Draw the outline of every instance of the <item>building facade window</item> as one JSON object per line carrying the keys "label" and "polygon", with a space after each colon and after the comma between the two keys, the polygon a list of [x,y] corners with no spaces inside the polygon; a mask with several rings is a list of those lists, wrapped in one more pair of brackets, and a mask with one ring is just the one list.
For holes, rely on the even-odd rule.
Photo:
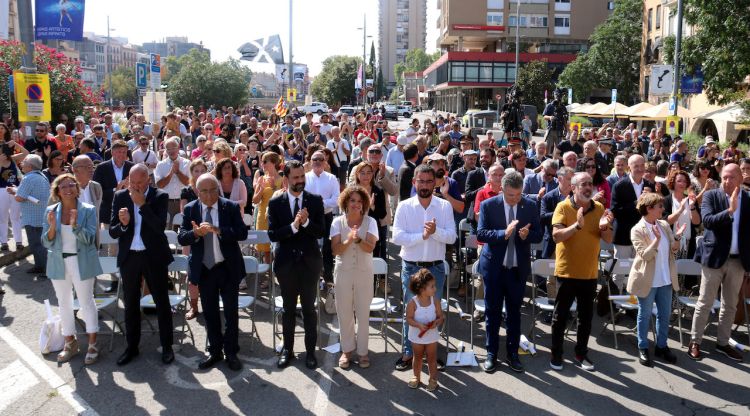
{"label": "building facade window", "polygon": [[570,11],[571,4],[571,0],[555,0],[555,11]]}
{"label": "building facade window", "polygon": [[646,12],[648,13],[647,18],[647,31],[650,32],[652,31],[653,11],[653,9],[651,8]]}
{"label": "building facade window", "polygon": [[545,15],[532,15],[530,16],[529,17],[529,27],[547,27],[548,25],[548,17]]}
{"label": "building facade window", "polygon": [[[516,27],[517,25],[516,21],[518,16],[514,15],[509,15],[509,21],[508,25],[511,27]],[[521,15],[518,24],[518,26],[525,27],[527,27],[527,16],[523,15]]]}
{"label": "building facade window", "polygon": [[504,0],[487,0],[487,8],[490,9],[504,9]]}
{"label": "building facade window", "polygon": [[555,22],[554,35],[570,35],[570,15],[555,15]]}
{"label": "building facade window", "polygon": [[608,1],[607,4],[607,10],[614,10],[615,6],[615,2],[613,1]]}
{"label": "building facade window", "polygon": [[504,23],[504,14],[501,12],[488,12],[487,15],[487,25],[490,26],[502,26]]}
{"label": "building facade window", "polygon": [[662,13],[662,9],[661,5],[657,5],[656,10],[655,23],[655,27],[656,29],[660,29],[661,25]]}

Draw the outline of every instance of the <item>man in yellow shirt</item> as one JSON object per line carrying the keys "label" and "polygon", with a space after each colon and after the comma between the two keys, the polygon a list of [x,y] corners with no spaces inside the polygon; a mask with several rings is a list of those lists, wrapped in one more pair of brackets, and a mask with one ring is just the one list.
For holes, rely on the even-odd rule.
{"label": "man in yellow shirt", "polygon": [[577,331],[577,344],[575,348],[575,362],[583,369],[593,372],[594,366],[587,356],[587,345],[591,330],[591,323],[593,315],[593,303],[596,291],[598,271],[598,259],[600,248],[600,238],[609,243],[613,240],[612,222],[614,217],[610,211],[605,211],[603,205],[592,199],[594,187],[591,176],[584,172],[579,172],[572,177],[573,196],[559,203],[554,212],[552,220],[553,231],[552,236],[556,244],[555,271],[559,284],[552,321],[552,355],[550,363],[551,368],[558,371],[562,370],[563,341],[568,313],[574,300],[577,302],[578,324]]}

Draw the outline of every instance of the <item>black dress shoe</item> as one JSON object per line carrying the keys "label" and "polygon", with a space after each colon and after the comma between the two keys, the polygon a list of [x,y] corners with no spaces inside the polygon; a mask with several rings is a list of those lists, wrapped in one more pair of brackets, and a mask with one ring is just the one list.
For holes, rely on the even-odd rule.
{"label": "black dress shoe", "polygon": [[238,371],[242,369],[242,362],[236,357],[238,356],[227,356],[226,361],[229,369],[230,369],[234,371]]}
{"label": "black dress shoe", "polygon": [[524,372],[524,368],[517,353],[513,354],[511,354],[506,358],[506,362],[513,371],[518,373],[522,373]]}
{"label": "black dress shoe", "polygon": [[494,373],[497,367],[497,361],[495,355],[492,354],[488,354],[482,366],[483,370],[487,373]]}
{"label": "black dress shoe", "polygon": [[653,362],[650,357],[648,349],[639,349],[639,354],[638,356],[640,364],[649,367],[653,367]]}
{"label": "black dress shoe", "polygon": [[113,280],[109,287],[105,288],[105,293],[113,293],[117,292],[118,286],[119,286],[119,282],[117,280]]}
{"label": "black dress shoe", "polygon": [[211,354],[205,358],[198,364],[198,368],[202,370],[208,369],[212,367],[217,363],[223,360],[224,358],[222,354]]}
{"label": "black dress shoe", "polygon": [[439,359],[436,359],[437,365],[437,370],[444,373],[446,366],[445,362],[441,359],[437,358]]}
{"label": "black dress shoe", "polygon": [[668,347],[662,348],[656,347],[655,350],[655,356],[658,357],[662,358],[667,362],[671,364],[675,364],[677,361],[677,356],[673,353],[671,351]]}
{"label": "black dress shoe", "polygon": [[117,363],[118,366],[123,366],[131,362],[135,357],[139,355],[139,351],[135,350],[136,351],[133,351],[126,349],[124,353],[118,358]]}
{"label": "black dress shoe", "polygon": [[281,353],[279,358],[277,362],[277,367],[280,368],[286,368],[294,358],[293,352],[290,350],[284,349]]}
{"label": "black dress shoe", "polygon": [[163,348],[162,355],[162,362],[165,364],[169,364],[173,362],[175,358],[174,353],[171,347],[167,347],[169,348]]}
{"label": "black dress shoe", "polygon": [[405,371],[411,368],[412,366],[413,357],[407,358],[409,359],[404,359],[403,356],[400,356],[395,365],[395,369],[398,371]]}
{"label": "black dress shoe", "polygon": [[306,355],[305,364],[308,369],[315,369],[318,367],[318,363],[314,352],[307,352]]}

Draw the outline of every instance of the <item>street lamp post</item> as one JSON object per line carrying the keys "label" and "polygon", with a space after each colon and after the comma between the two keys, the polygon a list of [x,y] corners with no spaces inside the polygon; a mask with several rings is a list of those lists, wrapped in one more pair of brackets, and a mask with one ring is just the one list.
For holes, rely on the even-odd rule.
{"label": "street lamp post", "polygon": [[678,97],[681,80],[681,74],[680,69],[681,62],[680,58],[681,50],[682,26],[683,12],[683,0],[677,0],[677,12],[676,19],[677,23],[675,44],[674,57],[674,79],[673,84],[672,99],[674,106],[672,113],[673,116],[677,116],[678,110]]}
{"label": "street lamp post", "polygon": [[110,109],[113,107],[112,76],[112,70],[111,66],[112,64],[110,44],[110,32],[116,30],[110,27],[109,16],[107,16],[107,48],[106,52],[107,60],[107,71],[109,80],[108,83],[108,93]]}
{"label": "street lamp post", "polygon": [[517,80],[518,72],[519,59],[520,41],[520,4],[521,0],[516,0],[517,5],[516,12],[516,33],[515,40],[516,44],[515,53],[515,80]]}
{"label": "street lamp post", "polygon": [[[366,13],[363,16],[363,27],[356,29],[363,31],[363,53],[362,58],[363,56],[362,67],[362,78],[360,88],[363,93],[366,89],[366,39],[373,36],[367,36],[366,31]],[[363,97],[362,102],[364,108],[366,101],[366,95],[362,93]],[[356,97],[356,102],[359,103],[359,96]]]}

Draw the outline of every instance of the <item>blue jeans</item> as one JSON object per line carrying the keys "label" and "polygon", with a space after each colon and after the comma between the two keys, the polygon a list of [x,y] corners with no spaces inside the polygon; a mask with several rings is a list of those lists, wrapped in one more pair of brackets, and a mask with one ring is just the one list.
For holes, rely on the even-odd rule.
{"label": "blue jeans", "polygon": [[672,284],[663,286],[652,288],[646,297],[638,297],[639,309],[637,319],[637,327],[638,349],[648,349],[649,345],[648,334],[650,327],[652,306],[655,301],[657,307],[656,330],[656,348],[666,348],[669,328],[669,319],[671,311],[672,295]]}
{"label": "blue jeans", "polygon": [[46,270],[47,258],[47,249],[43,246],[41,242],[43,227],[35,227],[27,225],[23,227],[26,233],[30,251],[33,256],[35,266],[44,270]]}
{"label": "blue jeans", "polygon": [[[402,261],[402,271],[401,276],[402,282],[403,304],[403,328],[402,332],[403,338],[403,354],[406,356],[413,356],[411,343],[408,339],[408,334],[409,326],[406,322],[406,310],[408,303],[414,295],[409,289],[409,284],[411,276],[418,272],[421,268],[415,265]],[[437,295],[441,300],[444,291],[445,279],[445,270],[443,264],[439,263],[437,265],[427,268],[434,277],[435,275],[436,283]]]}

